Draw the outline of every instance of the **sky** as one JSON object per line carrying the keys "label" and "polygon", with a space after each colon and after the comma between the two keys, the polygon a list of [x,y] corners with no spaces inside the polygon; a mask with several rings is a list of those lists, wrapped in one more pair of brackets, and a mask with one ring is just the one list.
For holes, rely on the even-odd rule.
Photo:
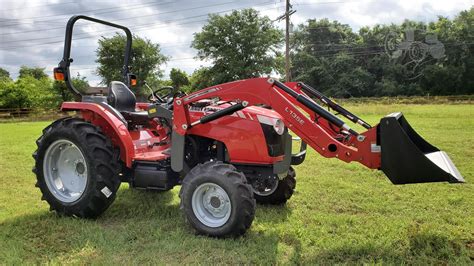
{"label": "sky", "polygon": [[[17,77],[21,65],[45,67],[49,76],[62,57],[65,26],[70,17],[77,14],[88,15],[127,26],[138,36],[147,38],[161,45],[161,52],[170,58],[169,62],[161,68],[167,77],[171,68],[179,68],[190,74],[198,67],[210,65],[210,62],[196,60],[196,50],[190,48],[194,33],[199,32],[206,21],[209,13],[225,14],[238,9],[253,8],[273,20],[283,14],[285,9],[285,1],[277,0],[226,0],[214,1],[166,0],[162,1],[142,0],[13,0],[0,0],[0,67],[8,70],[13,78]],[[474,0],[320,0],[291,0],[292,6],[296,13],[291,16],[292,24],[297,25],[313,18],[326,18],[348,24],[356,31],[361,27],[379,24],[399,23],[406,19],[428,22],[436,20],[438,16],[453,17],[461,11],[469,9],[474,4]],[[75,27],[72,54],[74,61],[71,67],[71,75],[86,76],[93,86],[100,79],[94,73],[95,66],[95,52],[98,38],[112,36],[115,30],[86,22],[78,22]],[[277,26],[283,29],[284,22],[276,22]]]}

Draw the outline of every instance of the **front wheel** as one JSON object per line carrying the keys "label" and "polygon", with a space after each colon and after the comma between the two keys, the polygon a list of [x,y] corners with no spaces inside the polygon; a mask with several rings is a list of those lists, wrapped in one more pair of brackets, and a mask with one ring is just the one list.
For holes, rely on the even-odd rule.
{"label": "front wheel", "polygon": [[230,236],[236,236],[244,234],[251,224],[254,218],[256,204],[252,193],[251,186],[247,184],[245,177],[241,172],[238,172],[234,166],[220,162],[205,162],[207,163],[197,165],[188,173],[184,179],[180,193],[181,205],[187,219],[192,226],[199,233],[211,236],[221,237]]}

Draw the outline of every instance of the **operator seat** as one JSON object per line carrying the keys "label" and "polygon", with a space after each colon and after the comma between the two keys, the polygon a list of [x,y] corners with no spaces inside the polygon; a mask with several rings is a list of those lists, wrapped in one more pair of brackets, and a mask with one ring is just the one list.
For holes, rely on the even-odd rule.
{"label": "operator seat", "polygon": [[124,83],[117,81],[112,81],[109,87],[107,100],[109,105],[111,106],[121,113],[126,120],[132,124],[138,124],[142,125],[147,123],[149,119],[146,111],[135,111],[136,103],[136,98],[134,94]]}

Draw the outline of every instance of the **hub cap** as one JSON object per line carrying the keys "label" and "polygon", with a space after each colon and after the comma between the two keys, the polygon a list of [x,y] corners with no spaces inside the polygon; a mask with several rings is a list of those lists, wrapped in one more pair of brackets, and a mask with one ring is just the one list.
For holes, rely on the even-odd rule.
{"label": "hub cap", "polygon": [[64,139],[53,142],[46,151],[43,164],[43,170],[45,181],[50,192],[59,200],[63,202],[70,203],[79,199],[83,194],[87,184],[88,173],[87,164],[84,156],[80,149],[72,142]]}
{"label": "hub cap", "polygon": [[223,225],[227,222],[230,217],[231,211],[231,203],[230,199],[228,195],[224,189],[218,185],[213,183],[204,183],[197,187],[194,192],[192,196],[192,208],[195,215],[201,223],[209,227],[219,227]]}

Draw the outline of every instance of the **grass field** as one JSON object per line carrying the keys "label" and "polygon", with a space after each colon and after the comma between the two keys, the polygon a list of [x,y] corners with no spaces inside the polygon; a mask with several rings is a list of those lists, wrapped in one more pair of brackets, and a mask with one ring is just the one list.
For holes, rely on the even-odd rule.
{"label": "grass field", "polygon": [[393,186],[381,172],[366,169],[357,163],[347,164],[334,159],[324,159],[311,150],[305,163],[297,167],[297,190],[286,206],[276,207],[258,206],[254,223],[246,235],[236,239],[214,239],[195,235],[187,224],[179,208],[178,187],[167,193],[153,193],[130,190],[127,184],[122,185],[115,202],[98,220],[87,220],[59,217],[49,211],[49,206],[40,200],[39,190],[34,187],[35,178],[31,171],[33,164],[31,154],[35,149],[35,141],[41,131],[49,122],[0,123],[0,264],[36,263],[117,264],[179,264],[183,263],[226,264],[281,264],[388,263],[473,265],[474,258],[474,105],[354,105],[352,109],[374,124],[386,113],[402,110],[413,127],[431,143],[448,153],[466,180],[467,184],[449,184],[445,183]]}

